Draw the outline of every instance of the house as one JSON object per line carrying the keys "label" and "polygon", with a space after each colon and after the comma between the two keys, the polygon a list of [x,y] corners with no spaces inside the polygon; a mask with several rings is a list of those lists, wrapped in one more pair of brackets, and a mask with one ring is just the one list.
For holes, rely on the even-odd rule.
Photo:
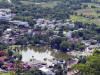
{"label": "house", "polygon": [[75,26],[75,24],[73,23],[71,23],[66,26],[69,28],[74,28]]}
{"label": "house", "polygon": [[43,24],[44,23],[44,19],[37,19],[36,22],[38,24]]}
{"label": "house", "polygon": [[7,14],[4,12],[0,12],[0,20],[7,20],[8,21],[12,20],[12,15],[11,14]]}
{"label": "house", "polygon": [[87,47],[91,45],[91,41],[89,40],[82,40],[82,43],[86,45],[84,46],[88,46]]}
{"label": "house", "polygon": [[4,67],[8,70],[14,70],[14,64],[12,63],[7,63],[2,66],[3,67]]}
{"label": "house", "polygon": [[28,34],[32,34],[32,29],[28,29]]}
{"label": "house", "polygon": [[72,42],[79,42],[81,40],[77,38],[70,38],[69,41]]}
{"label": "house", "polygon": [[44,29],[47,28],[47,24],[42,24],[38,26],[42,28],[40,29]]}
{"label": "house", "polygon": [[57,64],[57,61],[52,59],[47,59],[43,62],[46,63],[47,67],[53,66]]}
{"label": "house", "polygon": [[7,73],[7,71],[0,68],[0,72],[3,73]]}
{"label": "house", "polygon": [[9,32],[12,31],[12,30],[13,29],[9,28],[5,31]]}
{"label": "house", "polygon": [[50,70],[50,69],[46,67],[42,67],[38,69],[40,70],[46,74],[47,75],[55,75],[55,73]]}
{"label": "house", "polygon": [[32,35],[33,36],[37,33],[33,32]]}
{"label": "house", "polygon": [[0,42],[4,41],[3,40],[1,36],[0,38]]}
{"label": "house", "polygon": [[1,58],[0,56],[0,61],[4,62],[5,58],[3,55]]}
{"label": "house", "polygon": [[0,9],[0,20],[4,20],[11,21],[12,20],[12,16],[15,16],[11,13],[11,9]]}
{"label": "house", "polygon": [[29,65],[26,63],[23,62],[19,64],[22,65],[23,69],[23,71],[27,71],[31,68],[30,65]]}
{"label": "house", "polygon": [[53,24],[49,24],[48,27],[48,29],[54,29],[55,27],[55,25]]}
{"label": "house", "polygon": [[12,20],[14,21],[8,21],[19,26],[20,27],[29,27],[29,26],[28,22],[25,22],[17,20]]}
{"label": "house", "polygon": [[4,12],[11,13],[11,9],[0,9],[0,12]]}
{"label": "house", "polygon": [[44,31],[41,32],[42,35],[46,35],[46,32]]}
{"label": "house", "polygon": [[54,33],[56,35],[60,34],[58,33],[60,32],[55,30]]}
{"label": "house", "polygon": [[68,31],[70,32],[66,32],[65,37],[67,38],[71,38],[72,36],[72,31]]}

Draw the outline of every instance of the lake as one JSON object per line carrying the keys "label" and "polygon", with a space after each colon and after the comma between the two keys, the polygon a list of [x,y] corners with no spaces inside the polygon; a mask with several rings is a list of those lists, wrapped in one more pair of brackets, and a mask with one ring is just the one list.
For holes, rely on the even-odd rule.
{"label": "lake", "polygon": [[31,46],[27,47],[21,47],[21,52],[20,52],[22,55],[22,61],[25,62],[31,62],[29,61],[33,58],[39,61],[44,61],[44,58],[50,59],[54,59],[53,58],[57,60],[67,60],[67,59],[72,57],[66,53],[61,52],[50,48],[48,47],[38,47]]}

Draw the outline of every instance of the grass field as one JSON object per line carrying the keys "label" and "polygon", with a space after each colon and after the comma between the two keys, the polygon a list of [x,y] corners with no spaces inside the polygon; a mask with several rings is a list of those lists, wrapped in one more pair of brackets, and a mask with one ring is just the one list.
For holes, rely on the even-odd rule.
{"label": "grass field", "polygon": [[83,5],[87,5],[89,6],[85,9],[82,9],[75,11],[78,15],[82,14],[90,17],[92,16],[93,17],[98,18],[99,15],[100,17],[100,13],[97,13],[97,11],[100,11],[100,8],[91,8],[91,6],[96,6],[100,7],[100,4],[92,3],[83,3]]}
{"label": "grass field", "polygon": [[82,5],[88,5],[88,8],[91,8],[91,6],[100,6],[100,4],[92,3],[82,3]]}
{"label": "grass field", "polygon": [[91,19],[90,21],[90,19],[79,16],[72,15],[70,16],[73,21],[77,21],[85,23],[90,23],[88,24],[94,23],[98,25],[99,27],[100,25],[100,19]]}
{"label": "grass field", "polygon": [[90,21],[86,18],[79,16],[72,15],[70,16],[72,20],[82,22],[86,23]]}
{"label": "grass field", "polygon": [[8,2],[8,0],[0,0],[0,2],[4,1]]}
{"label": "grass field", "polygon": [[26,5],[32,4],[36,4],[42,6],[44,8],[48,8],[46,7],[50,8],[53,8],[55,6],[59,3],[61,2],[59,1],[46,2],[36,3],[35,3],[31,1],[19,1],[22,3]]}
{"label": "grass field", "polygon": [[52,8],[58,4],[59,3],[61,2],[59,1],[54,1],[52,2],[46,2],[48,3],[42,2],[40,5],[45,8],[47,7]]}
{"label": "grass field", "polygon": [[[77,16],[73,15],[72,14],[71,19],[75,20],[73,21],[78,21],[86,23],[94,23],[100,26],[100,17],[99,19],[100,13],[97,13],[97,11],[100,11],[100,8],[95,8],[91,8],[91,6],[99,6],[100,7],[100,4],[92,3],[83,3],[83,5],[88,5],[88,7],[84,9],[77,10],[75,11],[77,14]],[[84,16],[79,16],[82,14]],[[88,17],[88,18],[87,19],[87,17]]]}
{"label": "grass field", "polygon": [[19,1],[25,5],[35,4],[33,2],[29,1]]}
{"label": "grass field", "polygon": [[11,72],[7,73],[0,73],[0,75],[15,75],[15,73],[14,72]]}
{"label": "grass field", "polygon": [[82,14],[88,16],[98,17],[97,16],[97,14],[95,10],[91,9],[82,9],[75,11],[78,15]]}
{"label": "grass field", "polygon": [[11,75],[8,73],[2,73],[4,74],[0,74],[3,75]]}

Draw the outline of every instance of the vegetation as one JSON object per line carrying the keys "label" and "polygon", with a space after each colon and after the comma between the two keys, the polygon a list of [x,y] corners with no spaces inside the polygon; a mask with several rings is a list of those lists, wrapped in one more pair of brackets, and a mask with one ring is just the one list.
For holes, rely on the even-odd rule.
{"label": "vegetation", "polygon": [[[82,63],[81,61],[79,64],[73,66],[72,69],[73,67],[76,71],[78,69],[79,70],[79,74],[84,75],[99,75],[100,73],[99,68],[100,70],[100,50],[96,49],[92,55],[86,57],[86,62]],[[84,59],[83,58],[83,60],[84,60]]]}
{"label": "vegetation", "polygon": [[27,72],[26,72],[22,75],[45,75],[45,73],[44,73],[39,70],[32,70]]}

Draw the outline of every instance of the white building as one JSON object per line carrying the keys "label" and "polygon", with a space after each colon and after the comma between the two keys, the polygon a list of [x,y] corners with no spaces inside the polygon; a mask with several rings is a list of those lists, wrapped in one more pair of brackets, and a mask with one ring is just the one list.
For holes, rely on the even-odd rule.
{"label": "white building", "polygon": [[47,75],[55,75],[49,68],[43,67],[38,69],[40,70],[46,74]]}
{"label": "white building", "polygon": [[19,20],[16,20],[12,21],[8,21],[19,26],[29,27],[27,26],[29,26],[28,22],[18,21]]}
{"label": "white building", "polygon": [[5,13],[7,12],[0,12],[0,20],[9,20],[7,21],[12,20],[12,15],[10,14]]}
{"label": "white building", "polygon": [[54,29],[55,27],[55,25],[51,24],[49,24],[48,27],[48,29]]}
{"label": "white building", "polygon": [[63,34],[64,34],[66,38],[71,38],[72,36],[72,31],[66,32],[64,30]]}

